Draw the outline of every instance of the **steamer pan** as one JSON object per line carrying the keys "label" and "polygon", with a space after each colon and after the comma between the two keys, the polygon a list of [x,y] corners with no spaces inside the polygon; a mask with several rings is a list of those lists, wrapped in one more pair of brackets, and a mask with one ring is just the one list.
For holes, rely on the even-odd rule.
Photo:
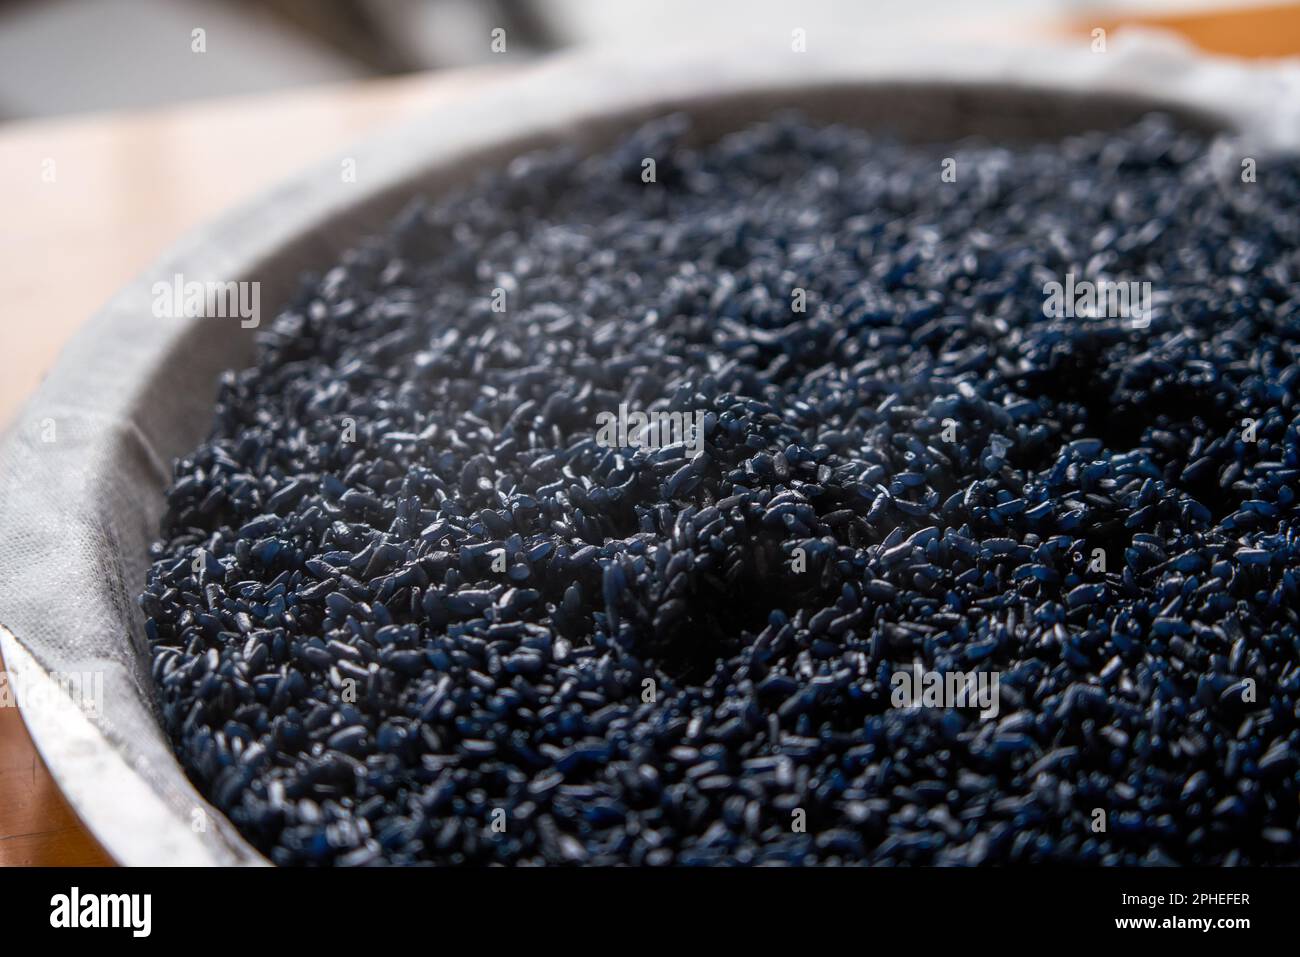
{"label": "steamer pan", "polygon": [[[41,707],[23,709],[29,731],[64,793],[101,844],[121,864],[267,864],[190,785],[156,721],[142,615],[133,598],[140,593],[174,458],[191,450],[207,432],[218,374],[249,362],[255,332],[228,318],[158,319],[151,310],[154,282],[187,279],[260,282],[262,321],[278,312],[304,269],[321,270],[420,191],[436,194],[530,149],[554,145],[595,150],[649,117],[680,109],[694,116],[694,136],[709,139],[791,107],[814,119],[894,132],[908,140],[941,140],[975,134],[992,142],[1052,139],[1068,133],[1122,126],[1152,109],[1165,110],[1188,128],[1239,135],[1250,155],[1294,149],[1300,137],[1300,66],[1249,66],[1206,58],[1151,37],[1115,38],[1106,54],[1092,54],[1087,44],[1030,50],[884,49],[858,44],[794,54],[780,37],[760,49],[584,52],[550,60],[351,150],[358,182],[340,183],[340,157],[328,161],[188,237],[116,296],[79,332],[0,446],[0,650],[15,686],[38,690]],[[86,712],[50,680],[75,669],[103,675],[103,707]],[[59,443],[41,443],[41,430],[52,419],[61,430]]]}

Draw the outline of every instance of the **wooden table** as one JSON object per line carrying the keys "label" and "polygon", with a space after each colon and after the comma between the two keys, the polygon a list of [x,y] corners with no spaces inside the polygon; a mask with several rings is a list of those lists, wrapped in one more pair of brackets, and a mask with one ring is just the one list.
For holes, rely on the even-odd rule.
{"label": "wooden table", "polygon": [[[79,324],[189,229],[324,157],[339,153],[374,130],[411,117],[494,77],[481,70],[366,82],[263,97],[196,103],[162,111],[22,123],[0,128],[0,270],[0,356],[4,356],[4,375],[0,376],[0,429],[7,425]],[[0,707],[0,865],[103,865],[113,863],[76,818],[34,749],[17,709]]]}

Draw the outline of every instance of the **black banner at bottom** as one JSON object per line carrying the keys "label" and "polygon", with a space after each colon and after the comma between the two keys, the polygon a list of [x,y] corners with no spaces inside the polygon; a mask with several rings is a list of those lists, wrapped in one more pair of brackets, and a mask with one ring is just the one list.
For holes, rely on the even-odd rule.
{"label": "black banner at bottom", "polygon": [[1295,925],[1295,873],[1290,871],[1249,869],[1068,870],[1038,869],[691,870],[672,869],[292,871],[268,869],[0,870],[0,893],[9,940],[73,934],[137,941],[363,946],[437,930],[440,939],[499,945],[515,935],[535,943],[555,934],[555,943],[615,945],[644,941],[704,943],[716,932],[722,943],[774,943],[772,935],[808,934],[812,944],[832,927],[861,935],[864,946],[891,938],[890,928],[913,939],[1013,940],[1021,933],[1068,941],[1199,935],[1220,945],[1248,941],[1253,933],[1282,934]]}

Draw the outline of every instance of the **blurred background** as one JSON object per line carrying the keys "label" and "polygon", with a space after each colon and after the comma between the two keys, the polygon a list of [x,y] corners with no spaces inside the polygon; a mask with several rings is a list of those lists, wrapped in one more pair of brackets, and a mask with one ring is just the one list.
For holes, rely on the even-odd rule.
{"label": "blurred background", "polygon": [[[1257,3],[1250,0],[1005,0],[976,3],[960,0],[662,0],[645,4],[632,0],[0,0],[0,121],[101,110],[156,106],[194,99],[484,64],[502,55],[486,42],[491,29],[506,30],[508,60],[519,61],[566,47],[589,44],[729,40],[751,33],[775,32],[788,37],[790,24],[804,27],[813,38],[821,27],[866,38],[1016,40],[1035,33],[1088,32],[1097,25],[1155,24],[1180,33],[1207,50],[1249,56],[1300,54],[1300,4]],[[206,56],[194,56],[192,30],[203,30]]]}

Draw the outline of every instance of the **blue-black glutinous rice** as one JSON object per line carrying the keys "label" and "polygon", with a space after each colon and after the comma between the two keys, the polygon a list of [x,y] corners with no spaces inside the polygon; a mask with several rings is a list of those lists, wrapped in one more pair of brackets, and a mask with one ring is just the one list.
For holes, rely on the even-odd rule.
{"label": "blue-black glutinous rice", "polygon": [[1123,130],[1011,147],[974,142],[924,146],[783,117],[698,147],[681,117],[667,117],[594,157],[531,154],[445,198],[418,203],[301,290],[262,331],[255,365],[221,380],[211,438],[178,464],[142,601],[164,725],[189,776],[255,846],[279,864],[1242,863],[1300,862],[1300,523],[1299,519],[1300,162],[1251,158],[1155,116]]}

